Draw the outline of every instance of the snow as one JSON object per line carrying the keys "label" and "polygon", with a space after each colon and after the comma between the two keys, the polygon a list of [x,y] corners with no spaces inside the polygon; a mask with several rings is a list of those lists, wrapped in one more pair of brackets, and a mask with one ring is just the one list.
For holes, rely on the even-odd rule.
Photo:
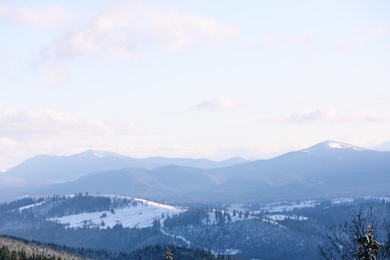
{"label": "snow", "polygon": [[186,239],[182,236],[178,236],[173,234],[169,234],[169,233],[162,229],[159,230],[165,235],[181,240],[185,243],[186,243],[188,247],[190,247],[192,243]]}
{"label": "snow", "polygon": [[352,198],[337,198],[335,199],[331,199],[331,203],[334,205],[336,204],[340,204],[353,203],[354,199]]}
{"label": "snow", "polygon": [[348,145],[343,144],[334,142],[329,142],[327,143],[328,147],[332,148],[341,149],[346,148],[350,148],[350,146]]}
{"label": "snow", "polygon": [[363,199],[368,200],[378,200],[383,202],[388,203],[390,202],[390,197],[380,196],[382,197],[376,197],[367,196],[363,197]]}
{"label": "snow", "polygon": [[303,216],[299,215],[300,216],[294,215],[286,215],[277,214],[273,215],[267,215],[263,217],[263,218],[276,221],[291,220],[303,221],[308,220],[308,217]]}
{"label": "snow", "polygon": [[18,208],[18,209],[20,212],[25,209],[33,208],[33,207],[41,205],[45,203],[45,201],[41,201],[43,202],[36,203],[29,205]]}
{"label": "snow", "polygon": [[305,150],[301,150],[301,152],[306,153],[310,155],[314,153],[312,152],[316,150],[314,149],[303,149]]}
{"label": "snow", "polygon": [[172,206],[164,204],[151,201],[150,201],[143,199],[138,198],[134,198],[134,199],[143,203],[149,206],[155,207],[168,210],[175,210],[179,208],[179,207]]}
{"label": "snow", "polygon": [[327,146],[330,148],[341,149],[351,149],[359,151],[365,150],[362,148],[356,147],[348,144],[342,143],[332,141],[328,141],[330,142],[327,142]]}
{"label": "snow", "polygon": [[286,228],[286,227],[280,224],[276,221],[272,219],[262,219],[263,222],[266,222],[271,224],[282,228]]}
{"label": "snow", "polygon": [[240,250],[236,249],[225,249],[217,251],[211,250],[211,253],[215,255],[216,257],[218,254],[231,255],[235,255],[241,252]]}
{"label": "snow", "polygon": [[68,224],[68,228],[76,228],[85,226],[105,228],[114,226],[121,223],[123,227],[138,228],[151,227],[154,220],[160,220],[162,225],[165,218],[166,219],[168,215],[178,214],[186,210],[185,208],[172,206],[141,199],[126,197],[111,195],[105,195],[106,197],[115,198],[127,198],[132,200],[130,201],[139,201],[135,207],[132,203],[122,208],[115,208],[113,213],[109,211],[75,214],[56,218],[50,218],[49,220],[64,224]]}
{"label": "snow", "polygon": [[93,154],[95,156],[101,158],[105,156],[95,151]]}
{"label": "snow", "polygon": [[[200,246],[193,244],[193,243],[182,236],[174,235],[176,234],[171,234],[164,230],[165,229],[160,229],[160,230],[164,235],[177,239],[181,240],[185,243],[186,243],[189,248],[192,245],[196,247],[200,247]],[[237,249],[222,249],[224,250],[214,251],[212,249],[211,253],[215,255],[215,256],[219,254],[219,253],[233,255],[240,253],[241,251]],[[204,250],[207,250],[205,247]]]}
{"label": "snow", "polygon": [[244,212],[248,210],[247,209],[244,205],[238,204],[231,204],[228,209],[230,211],[231,211],[235,210],[239,212],[240,211]]}
{"label": "snow", "polygon": [[280,212],[287,211],[287,212],[291,211],[295,209],[301,209],[305,208],[314,207],[320,204],[320,202],[316,200],[306,200],[308,201],[288,202],[279,202],[266,204],[265,206],[261,207],[261,210],[275,213],[276,212]]}

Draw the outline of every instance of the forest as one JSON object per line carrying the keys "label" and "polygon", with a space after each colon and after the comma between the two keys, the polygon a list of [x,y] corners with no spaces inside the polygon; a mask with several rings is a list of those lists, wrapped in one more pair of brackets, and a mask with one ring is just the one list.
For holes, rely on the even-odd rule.
{"label": "forest", "polygon": [[[160,259],[165,247],[169,244],[173,255],[204,254],[200,259],[214,259],[213,257],[225,258],[252,259],[260,256],[264,259],[318,259],[320,255],[319,247],[326,247],[332,227],[350,222],[354,212],[370,210],[376,219],[376,239],[383,242],[388,240],[389,228],[385,220],[390,218],[390,204],[388,198],[357,198],[351,199],[283,202],[265,205],[188,205],[179,213],[158,215],[154,217],[149,226],[140,228],[129,226],[124,223],[117,221],[115,225],[103,224],[95,225],[91,219],[79,219],[83,224],[76,227],[55,220],[65,216],[90,216],[84,214],[93,213],[99,214],[99,221],[110,223],[109,218],[116,217],[123,208],[140,208],[145,210],[127,218],[146,216],[147,203],[128,197],[112,197],[100,195],[79,194],[69,196],[53,196],[38,198],[25,198],[0,205],[0,234],[24,239],[28,241],[37,241],[66,248],[80,248],[76,251],[69,250],[74,254],[93,255],[93,259],[136,259]],[[155,254],[156,258],[150,257]]]}

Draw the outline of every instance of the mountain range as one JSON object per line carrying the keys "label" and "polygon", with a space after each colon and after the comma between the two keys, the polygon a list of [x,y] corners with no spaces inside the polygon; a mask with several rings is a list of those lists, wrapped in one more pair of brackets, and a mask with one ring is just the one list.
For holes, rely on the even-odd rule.
{"label": "mountain range", "polygon": [[38,182],[58,182],[71,181],[81,177],[86,174],[97,171],[104,171],[120,169],[128,167],[135,168],[139,168],[152,169],[158,167],[169,165],[187,166],[199,168],[216,168],[225,167],[242,163],[248,162],[247,160],[238,157],[218,162],[205,159],[177,158],[154,157],[144,158],[134,158],[115,153],[95,150],[88,150],[84,152],[68,156],[37,155],[6,171],[6,175],[15,178],[19,178],[27,183]]}
{"label": "mountain range", "polygon": [[[53,157],[41,156],[35,157],[8,171],[4,175],[21,178],[36,173],[37,176],[28,176],[28,180],[40,180],[49,174],[55,182],[55,175],[63,176],[68,171],[73,180],[56,184],[41,186],[31,184],[20,189],[4,189],[0,191],[10,196],[60,194],[65,194],[81,192],[117,194],[147,198],[159,201],[163,200],[172,203],[249,203],[291,199],[305,199],[368,195],[373,196],[389,195],[390,187],[390,152],[383,152],[364,149],[347,144],[331,141],[327,141],[302,150],[290,152],[271,159],[246,162],[242,159],[235,159],[217,163],[205,160],[197,161],[185,159],[188,163],[204,162],[203,168],[186,165],[183,160],[175,159],[183,164],[156,165],[145,167],[126,167],[123,162],[128,160],[126,156],[121,163],[120,155],[90,156],[95,152],[91,151],[73,156],[65,157]],[[90,168],[95,170],[76,179],[81,173],[76,174],[70,170],[76,165],[85,172]],[[99,159],[118,168],[106,170],[107,166]],[[34,168],[30,165],[42,165],[43,170],[39,172],[39,167]],[[87,158],[84,165],[83,158]],[[91,158],[97,159],[91,162]],[[57,171],[58,167],[63,169]]]}

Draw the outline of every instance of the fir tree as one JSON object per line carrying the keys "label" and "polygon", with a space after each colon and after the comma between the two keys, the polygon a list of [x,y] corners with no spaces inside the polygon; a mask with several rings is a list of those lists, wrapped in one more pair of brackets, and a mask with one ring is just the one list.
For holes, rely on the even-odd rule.
{"label": "fir tree", "polygon": [[164,260],[173,260],[173,253],[172,255],[171,251],[169,247],[166,247],[165,253]]}

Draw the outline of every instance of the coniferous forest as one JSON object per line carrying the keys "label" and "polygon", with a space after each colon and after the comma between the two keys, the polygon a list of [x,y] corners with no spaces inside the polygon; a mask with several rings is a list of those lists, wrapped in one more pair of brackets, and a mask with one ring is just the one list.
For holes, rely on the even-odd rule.
{"label": "coniferous forest", "polygon": [[[71,196],[53,196],[38,198],[25,198],[0,205],[0,234],[20,238],[28,245],[28,241],[36,241],[52,248],[67,252],[75,257],[86,257],[92,259],[162,259],[167,245],[176,259],[251,259],[262,255],[266,259],[316,259],[320,257],[319,246],[326,248],[332,228],[351,221],[351,216],[358,211],[366,212],[369,210],[375,218],[375,239],[383,244],[388,242],[389,228],[386,221],[390,215],[390,204],[385,198],[359,198],[342,200],[295,201],[264,205],[193,205],[181,206],[178,213],[169,214],[163,213],[153,218],[147,227],[128,226],[126,219],[110,224],[112,220],[119,219],[122,210],[143,209],[136,214],[140,219],[149,217],[147,202],[130,198],[83,194],[79,193]],[[41,254],[48,250],[34,251],[26,254],[26,249],[15,248],[3,243],[2,253],[6,258],[10,255],[32,259],[55,259],[52,257],[66,259],[62,253]],[[63,217],[77,218],[77,224],[60,222]],[[98,216],[98,223],[93,219],[88,219],[89,214]],[[128,218],[135,218],[129,214]]]}

